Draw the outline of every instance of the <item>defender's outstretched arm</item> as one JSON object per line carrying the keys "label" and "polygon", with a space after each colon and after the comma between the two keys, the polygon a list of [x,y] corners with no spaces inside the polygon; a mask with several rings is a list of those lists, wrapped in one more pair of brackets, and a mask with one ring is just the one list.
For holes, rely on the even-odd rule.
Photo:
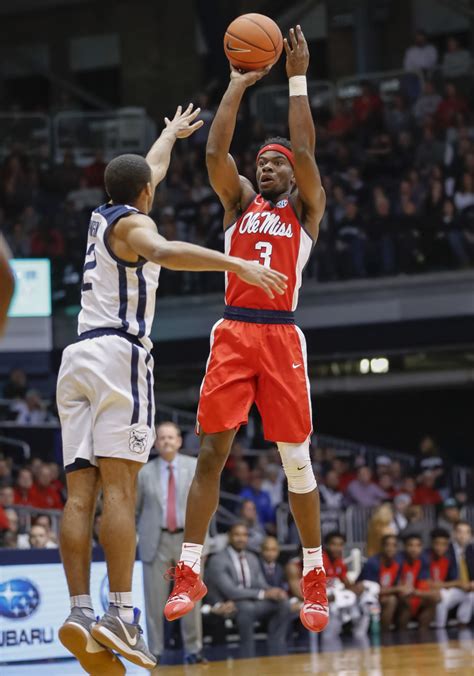
{"label": "defender's outstretched arm", "polygon": [[274,298],[273,292],[282,295],[286,289],[286,275],[260,265],[254,261],[248,261],[185,242],[168,241],[158,233],[155,223],[151,218],[142,214],[135,214],[119,221],[115,227],[114,233],[117,238],[123,241],[139,256],[169,269],[174,270],[205,271],[223,271],[234,272],[242,279],[249,284],[261,287],[270,298]]}
{"label": "defender's outstretched arm", "polygon": [[183,113],[182,106],[178,106],[175,115],[173,119],[165,118],[165,127],[160,136],[151,148],[146,157],[152,171],[153,189],[162,181],[166,174],[169,167],[172,149],[175,143],[178,138],[187,138],[205,123],[201,120],[195,121],[200,112],[200,108],[193,109],[193,105],[191,102]]}

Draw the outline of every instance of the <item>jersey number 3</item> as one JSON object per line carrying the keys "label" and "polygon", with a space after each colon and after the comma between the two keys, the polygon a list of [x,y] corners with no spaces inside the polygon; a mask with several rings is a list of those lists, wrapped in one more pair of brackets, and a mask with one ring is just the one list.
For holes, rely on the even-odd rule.
{"label": "jersey number 3", "polygon": [[271,243],[263,241],[256,242],[255,249],[260,252],[260,259],[262,259],[262,263],[265,267],[270,268],[271,266],[271,261],[272,251],[273,247]]}
{"label": "jersey number 3", "polygon": [[89,247],[86,253],[86,261],[84,265],[83,272],[83,278],[82,291],[87,291],[92,290],[92,283],[86,281],[86,274],[88,270],[94,269],[97,265],[95,250],[95,243],[92,243]]}

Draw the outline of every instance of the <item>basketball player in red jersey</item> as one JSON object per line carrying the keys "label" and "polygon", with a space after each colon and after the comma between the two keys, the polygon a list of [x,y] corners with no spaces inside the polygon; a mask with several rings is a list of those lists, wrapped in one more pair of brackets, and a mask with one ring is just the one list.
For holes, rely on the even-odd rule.
{"label": "basketball player in red jersey", "polygon": [[[325,207],[325,196],[315,158],[315,130],[306,90],[306,74],[309,63],[309,51],[301,28],[297,26],[285,41],[286,69],[289,80],[289,123],[291,143],[284,139],[270,139],[259,150],[256,161],[257,195],[250,181],[239,175],[234,160],[229,153],[239,107],[245,90],[267,73],[268,69],[244,73],[232,69],[230,82],[211,127],[207,147],[207,163],[211,184],[223,203],[226,252],[281,270],[289,279],[286,293],[270,301],[258,290],[246,289],[233,273],[227,275],[225,316],[214,326],[211,336],[211,351],[201,393],[198,414],[201,448],[195,477],[188,498],[183,550],[175,573],[175,586],[165,608],[166,619],[173,620],[185,615],[207,591],[199,576],[202,547],[210,520],[218,505],[220,476],[239,426],[247,422],[249,408],[255,401],[262,417],[265,438],[277,443],[288,481],[289,501],[303,544],[302,621],[307,630],[322,631],[328,623],[328,606],[320,536],[319,497],[311,462],[309,446],[312,429],[310,390],[306,367],[306,346],[303,333],[293,324],[303,270],[318,236],[318,229]],[[262,590],[259,598],[266,599],[266,593]]]}

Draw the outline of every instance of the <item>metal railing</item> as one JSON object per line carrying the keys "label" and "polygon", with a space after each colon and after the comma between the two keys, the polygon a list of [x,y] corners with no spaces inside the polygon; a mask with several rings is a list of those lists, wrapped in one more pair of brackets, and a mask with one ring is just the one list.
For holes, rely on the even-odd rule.
{"label": "metal railing", "polygon": [[20,146],[30,154],[34,156],[40,156],[46,152],[46,160],[49,156],[51,147],[51,126],[50,117],[44,114],[22,113],[0,113],[0,159],[4,159],[9,153],[12,148]]}
{"label": "metal railing", "polygon": [[31,457],[31,448],[29,444],[23,441],[15,439],[11,439],[10,437],[0,436],[0,447],[9,446],[13,448],[18,449],[22,452],[24,461],[28,461]]}
{"label": "metal railing", "polygon": [[421,71],[390,70],[392,71],[382,71],[353,76],[339,79],[336,85],[337,96],[342,99],[354,99],[362,93],[362,87],[364,82],[368,82],[376,88],[381,98],[386,102],[392,100],[395,95],[403,95],[409,99],[414,100],[421,92],[424,79]]}
{"label": "metal railing", "polygon": [[145,153],[151,144],[154,137],[154,126],[143,108],[123,108],[111,111],[87,113],[74,111],[59,113],[52,118],[53,137],[56,161],[60,161],[67,150],[74,149],[76,163],[81,164],[91,160],[98,151],[102,152],[106,161],[119,154],[126,153]]}

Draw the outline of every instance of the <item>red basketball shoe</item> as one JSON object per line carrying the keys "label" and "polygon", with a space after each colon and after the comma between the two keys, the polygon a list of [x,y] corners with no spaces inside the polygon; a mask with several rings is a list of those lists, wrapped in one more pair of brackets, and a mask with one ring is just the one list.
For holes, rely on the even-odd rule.
{"label": "red basketball shoe", "polygon": [[301,581],[301,589],[304,601],[303,606],[300,612],[300,618],[304,627],[310,631],[316,632],[320,632],[325,629],[329,621],[329,612],[326,588],[326,577],[324,569],[320,568],[316,568],[308,573]]}
{"label": "red basketball shoe", "polygon": [[207,587],[198,575],[188,566],[181,562],[179,562],[174,570],[171,568],[167,575],[169,579],[175,579],[173,590],[167,601],[164,611],[165,616],[168,621],[176,620],[190,612],[194,608],[195,604],[205,596],[207,592]]}

